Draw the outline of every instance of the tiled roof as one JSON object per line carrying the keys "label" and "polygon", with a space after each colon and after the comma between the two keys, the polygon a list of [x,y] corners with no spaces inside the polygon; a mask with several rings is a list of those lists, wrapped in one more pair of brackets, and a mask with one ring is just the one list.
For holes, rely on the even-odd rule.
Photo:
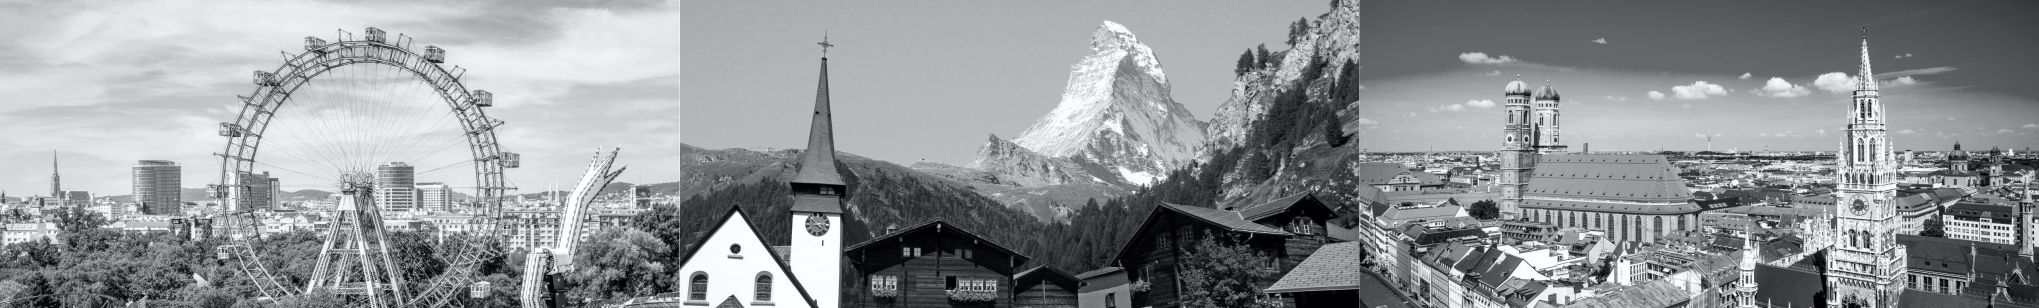
{"label": "tiled roof", "polygon": [[1689,202],[1670,204],[1635,204],[1573,200],[1526,199],[1519,205],[1523,208],[1552,209],[1618,213],[1660,215],[1679,214],[1687,214],[1702,211],[1709,208],[1696,203]]}
{"label": "tiled roof", "polygon": [[1683,179],[1677,175],[1678,171],[1663,155],[1545,155],[1538,158],[1524,195],[1570,198],[1601,199],[1642,202],[1678,202],[1692,199]]}
{"label": "tiled roof", "polygon": [[1990,302],[1983,300],[1964,296],[1909,289],[1905,289],[1900,296],[1898,307],[1944,307],[1948,308],[1983,307],[1989,307]]}
{"label": "tiled roof", "polygon": [[1343,242],[1321,246],[1318,250],[1264,291],[1266,293],[1285,293],[1336,290],[1355,290],[1360,288],[1362,272],[1360,265],[1360,242]]}
{"label": "tiled roof", "polygon": [[1359,163],[1354,166],[1358,183],[1364,185],[1383,184],[1401,174],[1407,173],[1414,177],[1423,185],[1437,185],[1442,184],[1442,180],[1432,173],[1409,169],[1398,163]]}

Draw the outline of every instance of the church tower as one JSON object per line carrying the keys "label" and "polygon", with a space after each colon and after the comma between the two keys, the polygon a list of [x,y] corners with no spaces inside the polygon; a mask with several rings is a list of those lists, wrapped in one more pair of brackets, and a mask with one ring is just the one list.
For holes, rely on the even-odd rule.
{"label": "church tower", "polygon": [[824,40],[821,44],[824,49],[808,144],[799,161],[798,171],[789,184],[794,202],[790,210],[792,220],[789,247],[791,272],[804,286],[818,307],[830,308],[839,307],[842,253],[842,224],[843,202],[849,191],[837,168],[833,143],[832,120],[828,89],[826,47],[833,47]]}
{"label": "church tower", "polygon": [[1970,164],[1967,152],[1963,151],[1958,141],[1953,145],[1953,151],[1948,154],[1946,159],[1949,163],[1949,168],[1954,171],[1960,173],[1966,173],[1970,171]]}
{"label": "church tower", "polygon": [[1520,80],[1518,74],[1518,79],[1507,84],[1504,91],[1507,121],[1504,127],[1504,144],[1498,156],[1501,166],[1498,181],[1500,192],[1500,211],[1504,219],[1516,219],[1521,217],[1521,204],[1529,175],[1535,161],[1535,142],[1531,125],[1530,88]]}
{"label": "church tower", "polygon": [[1898,224],[1894,201],[1896,168],[1887,134],[1885,110],[1879,99],[1878,88],[1873,78],[1864,28],[1859,77],[1849,112],[1840,151],[1837,176],[1841,178],[1836,197],[1840,208],[1835,219],[1836,227],[1829,236],[1834,237],[1827,252],[1825,271],[1828,307],[1895,307],[1903,287],[1901,278],[1905,273],[1906,250],[1894,241]]}
{"label": "church tower", "polygon": [[1739,275],[1733,295],[1735,308],[1759,308],[1755,299],[1758,288],[1754,272],[1758,260],[1759,251],[1753,240],[1755,233],[1751,232],[1745,232],[1744,240],[1743,255],[1738,265]]}
{"label": "church tower", "polygon": [[1568,148],[1560,142],[1559,107],[1561,100],[1559,93],[1547,83],[1535,91],[1533,97],[1535,142],[1534,147],[1538,154],[1561,154]]}
{"label": "church tower", "polygon": [[61,200],[65,197],[60,185],[60,177],[58,171],[58,165],[57,150],[52,150],[52,168],[50,192],[49,196],[51,200]]}

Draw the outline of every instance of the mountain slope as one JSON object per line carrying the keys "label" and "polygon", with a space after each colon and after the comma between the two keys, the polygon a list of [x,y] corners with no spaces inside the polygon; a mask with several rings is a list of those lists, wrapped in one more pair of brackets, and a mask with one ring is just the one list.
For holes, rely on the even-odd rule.
{"label": "mountain slope", "polygon": [[[1205,131],[1207,147],[1217,149],[1228,148],[1241,145],[1252,130],[1255,121],[1267,113],[1281,96],[1290,91],[1304,91],[1304,96],[1319,100],[1339,91],[1354,91],[1358,89],[1334,89],[1334,85],[1359,89],[1357,83],[1339,80],[1332,74],[1342,74],[1359,61],[1360,23],[1359,1],[1341,1],[1337,6],[1309,22],[1309,29],[1294,38],[1296,42],[1289,50],[1276,52],[1269,61],[1236,77],[1230,97],[1219,106]],[[1342,106],[1354,103],[1350,101],[1326,102]]]}
{"label": "mountain slope", "polygon": [[1091,47],[1092,53],[1073,66],[1063,97],[1056,107],[1011,142],[1045,156],[1059,158],[1078,157],[1102,166],[1112,176],[1099,176],[1101,182],[1110,177],[1123,178],[1128,184],[1139,185],[1150,183],[1166,171],[1195,161],[1202,148],[1204,125],[1171,97],[1167,78],[1152,50],[1121,25],[1106,20],[1092,35]]}

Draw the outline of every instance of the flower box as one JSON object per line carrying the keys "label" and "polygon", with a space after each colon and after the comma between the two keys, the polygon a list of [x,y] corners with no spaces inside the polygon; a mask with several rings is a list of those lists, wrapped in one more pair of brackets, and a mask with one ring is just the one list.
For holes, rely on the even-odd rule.
{"label": "flower box", "polygon": [[988,302],[993,301],[996,297],[995,292],[967,290],[948,290],[947,295],[951,301],[966,302]]}
{"label": "flower box", "polygon": [[1151,290],[1151,284],[1147,280],[1141,279],[1143,280],[1137,280],[1130,284],[1131,291],[1136,292],[1146,292]]}

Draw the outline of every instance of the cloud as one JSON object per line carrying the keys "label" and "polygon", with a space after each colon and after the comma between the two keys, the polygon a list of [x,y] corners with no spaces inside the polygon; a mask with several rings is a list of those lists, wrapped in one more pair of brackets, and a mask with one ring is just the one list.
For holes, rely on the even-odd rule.
{"label": "cloud", "polygon": [[1879,84],[1886,85],[1912,85],[1920,82],[1910,76],[1904,76],[1899,78],[1883,81]]}
{"label": "cloud", "polygon": [[1817,88],[1837,93],[1843,93],[1855,90],[1857,79],[1845,73],[1837,72],[1830,72],[1817,77],[1813,84]]}
{"label": "cloud", "polygon": [[1604,38],[1600,38],[1592,41],[1599,44],[1606,44],[1608,43],[1606,39]]}
{"label": "cloud", "polygon": [[1746,73],[1745,71],[1745,73],[1739,76],[1738,79],[1749,79],[1753,77],[1751,73]]}
{"label": "cloud", "polygon": [[2028,124],[2021,126],[2022,128],[2031,129],[2039,129],[2039,124]]}
{"label": "cloud", "polygon": [[1470,100],[1464,104],[1471,107],[1486,108],[1490,108],[1496,106],[1496,103],[1491,100]]}
{"label": "cloud", "polygon": [[1649,91],[1647,94],[1648,97],[1653,100],[1661,100],[1667,97],[1663,93],[1656,91]]}
{"label": "cloud", "polygon": [[1497,70],[1487,73],[1483,73],[1479,75],[1488,76],[1499,76],[1503,73],[1502,72]]}
{"label": "cloud", "polygon": [[1519,60],[1508,56],[1502,55],[1494,57],[1489,57],[1487,54],[1479,52],[1471,52],[1459,55],[1459,59],[1465,63],[1474,64],[1498,64],[1516,62]]}
{"label": "cloud", "polygon": [[1914,130],[1910,129],[1906,129],[1898,132],[1896,133],[1903,135],[1915,135],[1918,133]]}
{"label": "cloud", "polygon": [[1942,67],[1937,67],[1917,69],[1905,70],[1889,72],[1876,74],[1875,77],[1880,79],[1904,76],[1937,74],[1950,72],[1958,69],[1950,66],[1944,66]]}
{"label": "cloud", "polygon": [[1616,101],[1626,101],[1630,99],[1624,96],[1614,96],[1608,95],[1602,97],[1605,99]]}
{"label": "cloud", "polygon": [[1449,104],[1430,108],[1427,110],[1432,113],[1441,112],[1458,112],[1466,110],[1466,106],[1462,104]]}
{"label": "cloud", "polygon": [[1361,125],[1378,125],[1379,123],[1377,121],[1365,118],[1361,118],[1357,120],[1354,122]]}
{"label": "cloud", "polygon": [[1782,78],[1774,77],[1767,81],[1763,87],[1752,91],[1760,96],[1775,97],[1797,97],[1809,94],[1810,90],[1802,86],[1792,84]]}
{"label": "cloud", "polygon": [[1696,81],[1694,84],[1690,85],[1672,87],[1673,97],[1690,100],[1704,99],[1711,95],[1724,95],[1728,94],[1726,89],[1720,85],[1708,83],[1704,81]]}
{"label": "cloud", "polygon": [[2003,128],[1996,131],[1996,133],[2005,134],[2012,134],[2017,132],[2007,128]]}
{"label": "cloud", "polygon": [[1914,56],[1910,53],[1904,53],[1906,54],[1897,55],[1893,58],[1895,59],[1899,59],[1912,57]]}

